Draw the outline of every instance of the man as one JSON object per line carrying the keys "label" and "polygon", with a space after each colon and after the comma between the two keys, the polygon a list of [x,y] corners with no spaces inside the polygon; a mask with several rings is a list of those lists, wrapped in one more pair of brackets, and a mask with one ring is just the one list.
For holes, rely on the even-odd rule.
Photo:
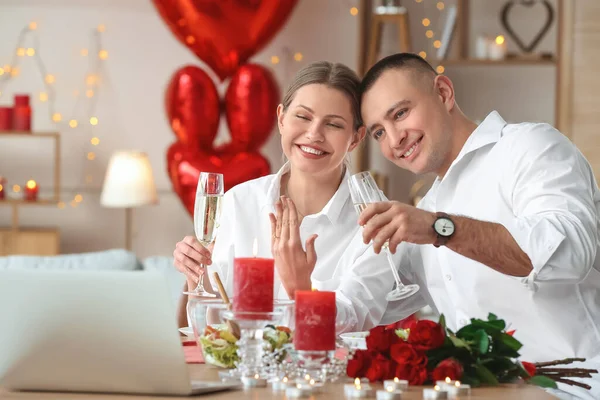
{"label": "man", "polygon": [[[437,74],[427,62],[416,55],[403,53],[390,56],[380,61],[368,71],[362,82],[362,113],[367,132],[379,145],[384,156],[393,163],[416,174],[435,173],[437,177],[431,189],[416,208],[395,201],[370,205],[359,217],[365,243],[373,240],[375,252],[379,252],[387,239],[393,252],[401,242],[411,243],[410,261],[413,271],[422,271],[429,292],[439,312],[444,314],[449,328],[455,330],[468,323],[470,318],[485,318],[490,311],[506,321],[524,346],[521,350],[522,359],[528,361],[546,361],[571,357],[587,357],[586,367],[600,367],[600,256],[598,252],[600,196],[590,165],[569,140],[549,125],[533,123],[507,124],[497,112],[493,112],[478,126],[464,115],[456,102],[455,89],[449,77]],[[600,398],[600,376],[583,381],[594,386],[592,391],[560,384],[559,388],[582,398]]]}

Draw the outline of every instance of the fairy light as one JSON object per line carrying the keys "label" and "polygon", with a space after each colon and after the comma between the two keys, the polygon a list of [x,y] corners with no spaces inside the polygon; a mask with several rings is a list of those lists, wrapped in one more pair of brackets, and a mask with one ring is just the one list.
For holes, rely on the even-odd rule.
{"label": "fairy light", "polygon": [[441,42],[440,40],[436,40],[433,42],[433,46],[437,49],[439,49],[441,46]]}
{"label": "fairy light", "polygon": [[438,10],[442,11],[443,9],[444,11],[445,6],[443,2],[441,1],[439,1],[436,6]]}
{"label": "fairy light", "polygon": [[14,185],[13,186],[13,192],[18,193],[22,190],[21,189],[20,185],[16,184]]}
{"label": "fairy light", "polygon": [[302,53],[298,52],[294,54],[294,60],[300,62],[298,61],[302,61],[303,57]]}
{"label": "fairy light", "polygon": [[[99,122],[95,112],[97,104],[96,99],[100,90],[102,66],[104,61],[109,58],[109,51],[102,45],[102,35],[106,30],[106,25],[100,24],[90,31],[90,45],[78,49],[78,54],[85,58],[90,54],[98,56],[91,59],[85,72],[83,85],[72,92],[77,103],[74,108],[75,111],[85,109],[87,115],[64,115],[56,109],[56,103],[57,95],[55,86],[57,81],[56,75],[44,65],[43,55],[40,51],[40,41],[37,22],[31,21],[22,28],[13,51],[13,57],[10,64],[0,65],[0,96],[5,90],[5,86],[11,83],[12,79],[20,74],[22,70],[19,63],[24,62],[34,62],[42,78],[43,89],[37,91],[37,97],[40,102],[48,103],[48,111],[49,119],[54,123],[63,127],[78,128],[83,132],[91,132]],[[84,200],[80,195],[71,201],[57,202],[58,208],[64,208],[69,204],[74,206]],[[96,149],[100,142],[96,133],[88,138],[89,142],[88,146],[92,146]],[[89,149],[84,151],[85,160],[94,161],[97,154]],[[89,171],[84,173],[86,183],[91,183],[94,179]],[[13,185],[13,191],[21,191],[20,185]],[[189,36],[188,42],[194,43],[196,38]],[[79,122],[88,120],[90,124],[80,124]],[[79,104],[83,101],[87,104]]]}
{"label": "fairy light", "polygon": [[354,16],[358,15],[358,9],[357,7],[353,7],[350,9],[350,13],[353,17]]}
{"label": "fairy light", "polygon": [[419,56],[425,59],[427,57],[427,53],[424,51],[420,51],[419,54]]}
{"label": "fairy light", "polygon": [[74,198],[74,201],[78,203],[79,203],[83,200],[83,196],[81,194],[77,194]]}
{"label": "fairy light", "polygon": [[280,61],[279,57],[277,56],[271,56],[271,63],[274,64],[278,64]]}
{"label": "fairy light", "polygon": [[426,37],[431,39],[432,37],[433,39],[434,33],[431,29],[430,29],[426,31]]}
{"label": "fairy light", "polygon": [[443,74],[445,70],[444,66],[440,65],[439,64],[436,68],[436,72],[440,74]]}
{"label": "fairy light", "polygon": [[505,40],[504,36],[500,35],[495,38],[495,40],[496,44],[500,45],[504,43],[505,41]]}
{"label": "fairy light", "polygon": [[428,27],[430,25],[431,21],[427,18],[423,18],[422,23],[423,26]]}

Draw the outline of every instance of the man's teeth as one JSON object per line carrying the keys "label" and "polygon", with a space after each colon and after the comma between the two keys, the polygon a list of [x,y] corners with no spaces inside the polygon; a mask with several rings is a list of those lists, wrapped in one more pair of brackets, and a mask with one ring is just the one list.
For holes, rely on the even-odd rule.
{"label": "man's teeth", "polygon": [[408,151],[403,154],[403,157],[407,158],[408,157],[411,155],[417,146],[418,142],[414,144]]}
{"label": "man's teeth", "polygon": [[324,152],[308,147],[304,146],[300,146],[301,150],[305,152],[317,155],[321,155],[325,153]]}

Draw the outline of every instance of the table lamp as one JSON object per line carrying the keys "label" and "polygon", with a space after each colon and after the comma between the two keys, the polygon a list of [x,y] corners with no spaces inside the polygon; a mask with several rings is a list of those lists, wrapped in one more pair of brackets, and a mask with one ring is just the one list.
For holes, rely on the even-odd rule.
{"label": "table lamp", "polygon": [[158,198],[151,167],[147,154],[143,152],[131,151],[118,151],[111,156],[106,173],[100,200],[101,205],[106,207],[125,208],[126,222],[126,229],[125,236],[127,250],[131,250],[132,246],[132,208],[147,205],[158,204]]}

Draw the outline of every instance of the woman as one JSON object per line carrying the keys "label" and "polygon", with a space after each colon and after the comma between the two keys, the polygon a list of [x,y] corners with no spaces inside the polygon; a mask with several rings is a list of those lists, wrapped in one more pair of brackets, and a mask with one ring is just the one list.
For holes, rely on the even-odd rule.
{"label": "woman", "polygon": [[[356,148],[365,135],[360,114],[358,88],[360,80],[353,71],[344,65],[318,61],[306,67],[297,74],[277,109],[277,118],[283,151],[288,160],[278,173],[243,183],[229,190],[224,196],[219,230],[213,252],[205,248],[191,235],[177,243],[174,255],[176,268],[187,276],[188,290],[194,290],[203,271],[198,265],[208,265],[209,272],[218,271],[227,292],[232,293],[233,281],[233,256],[251,256],[254,239],[258,241],[258,256],[275,258],[275,298],[294,298],[295,290],[330,290],[336,292],[338,334],[343,331],[366,330],[380,323],[386,305],[385,294],[392,288],[393,276],[384,256],[375,255],[371,247],[363,243],[347,184],[350,173],[346,160],[349,152]],[[398,317],[407,316],[424,304],[413,299]],[[179,314],[180,325],[186,324],[185,305],[186,299],[182,299]],[[204,279],[205,289],[212,290],[208,279]]]}

